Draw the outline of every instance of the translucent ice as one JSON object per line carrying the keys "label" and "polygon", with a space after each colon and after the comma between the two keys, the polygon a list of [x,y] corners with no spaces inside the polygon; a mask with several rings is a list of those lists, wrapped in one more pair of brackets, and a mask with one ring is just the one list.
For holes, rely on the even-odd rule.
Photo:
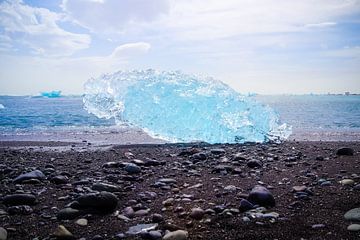
{"label": "translucent ice", "polygon": [[61,97],[61,91],[52,91],[48,92],[41,92],[40,95],[42,97],[52,98],[56,98]]}
{"label": "translucent ice", "polygon": [[84,104],[86,109],[100,118],[114,118],[118,124],[139,127],[152,136],[162,138],[174,142],[204,141],[210,143],[224,143],[265,142],[271,140],[281,140],[287,138],[292,130],[285,124],[280,125],[277,116],[272,109],[257,102],[251,98],[242,95],[223,83],[212,78],[185,74],[178,71],[162,72],[154,70],[134,71],[121,71],[111,74],[102,75],[101,77],[89,79],[85,84]]}

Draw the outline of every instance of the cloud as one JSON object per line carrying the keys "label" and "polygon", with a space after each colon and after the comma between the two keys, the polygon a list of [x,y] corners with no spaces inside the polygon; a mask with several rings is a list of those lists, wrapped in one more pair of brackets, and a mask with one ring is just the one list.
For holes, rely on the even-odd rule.
{"label": "cloud", "polygon": [[143,42],[139,42],[137,43],[130,43],[121,45],[115,48],[110,57],[117,58],[127,58],[140,55],[146,53],[150,49],[151,45],[148,43]]}
{"label": "cloud", "polygon": [[63,0],[62,7],[71,19],[82,26],[87,28],[96,33],[111,32],[123,32],[126,26],[135,22],[140,23],[152,22],[160,16],[167,13],[169,9],[169,0],[94,0]]}
{"label": "cloud", "polygon": [[337,25],[337,23],[333,22],[321,22],[323,23],[318,23],[306,24],[305,27],[308,28],[316,28],[331,27]]}
{"label": "cloud", "polygon": [[67,93],[83,93],[83,83],[88,79],[92,77],[96,77],[104,73],[117,71],[126,68],[134,61],[149,50],[150,44],[143,42],[137,43],[129,43],[118,46],[112,52],[105,56],[79,57],[64,57],[52,58],[36,56],[15,56],[3,54],[0,59],[0,64],[1,68],[0,75],[0,87],[2,94],[6,94],[10,93],[14,94],[36,94],[36,91],[42,91],[54,89],[60,89]]}
{"label": "cloud", "polygon": [[[90,35],[69,32],[61,28],[58,24],[64,17],[60,14],[56,13],[44,8],[37,8],[26,5],[20,0],[14,1],[5,1],[0,4],[0,25],[7,37],[11,38],[14,43],[30,48],[33,53],[48,56],[67,56],[72,54],[76,51],[87,48],[89,47],[91,40]],[[4,42],[0,39],[2,43]]]}

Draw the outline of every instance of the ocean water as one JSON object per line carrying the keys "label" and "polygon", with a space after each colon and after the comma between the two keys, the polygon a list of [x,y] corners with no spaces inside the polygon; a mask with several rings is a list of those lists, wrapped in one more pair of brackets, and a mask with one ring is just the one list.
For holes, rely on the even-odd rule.
{"label": "ocean water", "polygon": [[[117,126],[114,119],[100,119],[84,110],[82,96],[53,98],[22,96],[0,96],[0,141],[15,140],[23,140],[82,141],[86,140],[94,142],[119,143],[154,143],[163,141],[152,139],[140,130]],[[301,140],[360,141],[360,95],[354,95],[347,96],[341,95],[306,95],[288,96],[284,95],[272,96],[259,95],[253,97],[258,101],[273,108],[279,115],[281,122],[292,126],[293,132],[289,139]]]}

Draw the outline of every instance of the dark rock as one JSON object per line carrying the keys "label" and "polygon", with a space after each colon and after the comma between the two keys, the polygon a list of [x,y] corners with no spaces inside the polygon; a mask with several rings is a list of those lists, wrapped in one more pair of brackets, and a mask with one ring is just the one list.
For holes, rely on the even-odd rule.
{"label": "dark rock", "polygon": [[217,167],[216,165],[212,171],[212,173],[226,173],[234,171],[232,170],[235,168],[229,165],[217,165]]}
{"label": "dark rock", "polygon": [[152,222],[157,223],[163,222],[164,220],[163,216],[160,214],[153,214],[152,217]]}
{"label": "dark rock", "polygon": [[254,160],[250,160],[247,162],[247,166],[250,168],[258,168],[262,167],[262,165],[261,161],[253,159]]}
{"label": "dark rock", "polygon": [[198,152],[200,153],[196,153],[192,155],[192,158],[196,160],[206,160],[207,158],[207,154],[203,152]]}
{"label": "dark rock", "polygon": [[102,165],[104,166],[101,167],[106,168],[116,168],[121,166],[121,163],[119,162],[108,162]]}
{"label": "dark rock", "polygon": [[121,191],[120,187],[113,185],[105,183],[95,183],[92,187],[93,190],[98,191],[114,192],[118,192]]}
{"label": "dark rock", "polygon": [[8,195],[4,197],[3,202],[6,205],[12,205],[10,206],[19,205],[34,205],[36,202],[36,198],[34,195],[30,194],[14,194],[12,195]]}
{"label": "dark rock", "polygon": [[112,193],[108,192],[101,192],[99,193],[92,193],[80,196],[76,200],[79,204],[80,209],[81,208],[90,209],[96,210],[102,212],[110,212],[114,211],[117,206],[118,202],[118,198]]}
{"label": "dark rock", "polygon": [[254,208],[254,205],[250,202],[245,199],[242,199],[240,202],[239,210],[242,212],[244,212],[250,210]]}
{"label": "dark rock", "polygon": [[68,183],[68,177],[61,175],[57,176],[56,176],[50,179],[50,181],[56,184],[64,184]]}
{"label": "dark rock", "polygon": [[26,180],[35,179],[42,180],[46,178],[44,174],[39,170],[35,170],[28,173],[22,174],[17,177],[12,181],[15,183],[20,183]]}
{"label": "dark rock", "polygon": [[225,150],[221,148],[215,148],[217,149],[212,149],[209,151],[213,154],[218,155],[225,154]]}
{"label": "dark rock", "polygon": [[191,210],[190,217],[197,220],[201,220],[203,217],[205,213],[205,211],[203,209],[199,208],[194,208]]}
{"label": "dark rock", "polygon": [[60,210],[57,215],[57,219],[62,220],[71,220],[76,218],[82,214],[79,210],[71,208],[65,208],[61,210]]}
{"label": "dark rock", "polygon": [[20,205],[18,206],[12,206],[7,209],[8,214],[11,215],[28,215],[32,213],[33,211],[33,210],[30,206],[26,205]]}
{"label": "dark rock", "polygon": [[354,150],[351,148],[345,147],[341,147],[343,148],[339,148],[336,153],[338,155],[343,155],[350,156],[354,155]]}
{"label": "dark rock", "polygon": [[275,206],[275,200],[273,196],[270,191],[266,188],[262,186],[255,186],[251,191],[249,195],[248,199],[251,203],[266,207],[271,207]]}
{"label": "dark rock", "polygon": [[128,172],[130,174],[136,174],[141,172],[141,168],[135,164],[133,163],[130,163],[126,164],[125,168],[124,168],[126,172]]}

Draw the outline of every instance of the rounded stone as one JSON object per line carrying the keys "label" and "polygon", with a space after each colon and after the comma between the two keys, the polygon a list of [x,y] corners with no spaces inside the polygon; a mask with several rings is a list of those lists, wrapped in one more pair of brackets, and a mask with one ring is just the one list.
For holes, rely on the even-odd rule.
{"label": "rounded stone", "polygon": [[354,150],[351,148],[345,147],[341,147],[343,148],[339,148],[336,153],[336,154],[340,156],[341,155],[350,156],[354,155]]}
{"label": "rounded stone", "polygon": [[360,224],[352,224],[348,226],[347,229],[347,230],[352,231],[360,231]]}
{"label": "rounded stone", "polygon": [[118,201],[117,197],[112,193],[108,192],[101,192],[99,193],[92,193],[83,195],[77,198],[76,200],[79,204],[80,209],[81,208],[89,208],[103,212],[111,212],[117,207]]}
{"label": "rounded stone", "polygon": [[256,204],[260,206],[269,207],[267,206],[271,207],[275,206],[275,200],[273,196],[270,191],[266,188],[262,186],[258,185],[260,186],[255,186],[251,191],[249,195],[248,199],[251,203]]}
{"label": "rounded stone", "polygon": [[133,163],[129,163],[127,164],[126,164],[125,168],[124,168],[126,172],[128,172],[130,174],[134,174],[139,173],[141,172],[141,168],[135,164]]}
{"label": "rounded stone", "polygon": [[354,180],[350,179],[344,179],[339,182],[341,185],[353,185],[354,184]]}
{"label": "rounded stone", "polygon": [[164,235],[163,240],[187,240],[188,238],[188,232],[183,230],[179,230],[171,232],[170,232]]}
{"label": "rounded stone", "polygon": [[7,233],[6,229],[5,229],[2,227],[0,227],[0,240],[7,240]]}
{"label": "rounded stone", "polygon": [[79,218],[81,219],[78,219],[75,223],[80,226],[87,226],[88,224],[88,220],[84,218]]}
{"label": "rounded stone", "polygon": [[199,208],[194,208],[191,210],[190,217],[197,220],[201,220],[203,217],[205,213],[205,211],[203,209]]}
{"label": "rounded stone", "polygon": [[254,160],[250,160],[247,162],[247,166],[250,168],[258,168],[262,167],[262,165],[261,161],[253,159]]}
{"label": "rounded stone", "polygon": [[36,201],[36,199],[34,195],[30,194],[11,194],[13,195],[8,195],[4,197],[3,202],[3,204],[8,205],[14,206],[19,205],[34,205]]}
{"label": "rounded stone", "polygon": [[79,210],[75,209],[68,207],[70,208],[65,208],[60,210],[57,215],[57,219],[62,220],[70,220],[74,219],[80,215],[81,215],[81,212]]}
{"label": "rounded stone", "polygon": [[352,209],[345,213],[344,217],[346,220],[355,221],[360,221],[360,208],[356,208]]}
{"label": "rounded stone", "polygon": [[74,239],[74,238],[73,234],[62,225],[59,225],[57,229],[56,230],[53,235],[58,239]]}
{"label": "rounded stone", "polygon": [[35,179],[42,180],[46,178],[44,174],[39,170],[36,170],[23,174],[20,175],[13,180],[14,183],[20,183],[26,180]]}

